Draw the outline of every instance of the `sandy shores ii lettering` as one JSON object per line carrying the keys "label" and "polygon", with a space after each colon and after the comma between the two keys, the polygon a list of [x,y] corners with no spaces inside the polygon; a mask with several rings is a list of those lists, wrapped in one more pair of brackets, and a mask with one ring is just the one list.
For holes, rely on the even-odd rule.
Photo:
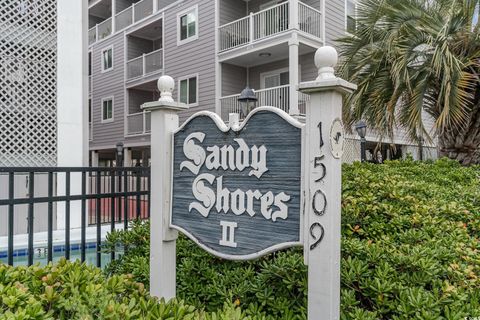
{"label": "sandy shores ii lettering", "polygon": [[[233,139],[236,144],[206,146],[202,145],[207,134],[201,132],[193,132],[186,137],[183,144],[183,153],[187,160],[180,162],[180,171],[189,170],[195,177],[192,186],[192,192],[196,201],[192,201],[189,205],[189,212],[197,212],[204,217],[208,217],[213,212],[227,214],[233,214],[238,216],[246,214],[252,217],[259,214],[268,220],[275,221],[288,218],[288,206],[291,196],[284,192],[276,193],[269,190],[261,190],[253,189],[243,190],[239,188],[235,189],[230,189],[223,187],[224,181],[230,177],[218,173],[223,172],[247,172],[248,175],[260,180],[265,173],[269,171],[267,164],[268,148],[264,145],[259,146],[255,145],[249,146],[247,142],[241,138]],[[202,168],[209,171],[199,174]]]}

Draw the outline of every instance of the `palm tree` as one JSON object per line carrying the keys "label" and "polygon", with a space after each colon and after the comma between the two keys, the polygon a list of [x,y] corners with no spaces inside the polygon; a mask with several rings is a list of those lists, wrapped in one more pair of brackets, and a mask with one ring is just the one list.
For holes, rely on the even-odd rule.
{"label": "palm tree", "polygon": [[[392,139],[395,127],[404,127],[412,141],[431,141],[437,137],[441,155],[456,159],[466,165],[480,162],[480,39],[478,19],[479,0],[365,0],[358,2],[356,28],[352,35],[339,39],[340,45],[339,50],[343,59],[341,66],[343,76],[358,85],[358,90],[348,98],[347,104],[351,107],[344,109],[344,120],[351,125],[362,118],[381,135],[382,139]],[[426,113],[434,119],[434,128],[433,133],[425,127],[423,119]]]}

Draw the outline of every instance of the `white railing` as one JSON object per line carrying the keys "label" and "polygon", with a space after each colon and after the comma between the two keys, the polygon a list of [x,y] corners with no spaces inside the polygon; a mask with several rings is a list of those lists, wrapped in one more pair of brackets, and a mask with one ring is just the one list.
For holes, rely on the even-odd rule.
{"label": "white railing", "polygon": [[158,71],[163,68],[163,49],[159,49],[150,53],[144,54],[141,56],[130,60],[126,62],[127,68],[127,79],[132,79],[144,76],[150,73]]}
{"label": "white railing", "polygon": [[112,33],[112,18],[110,18],[106,20],[97,25],[97,40],[101,40],[111,35]]}
{"label": "white railing", "polygon": [[118,31],[122,30],[132,24],[133,24],[133,5],[116,14],[115,19],[115,27],[116,31]]}
{"label": "white railing", "polygon": [[237,47],[246,44],[250,42],[250,17],[246,17],[241,19],[224,25],[219,28],[220,38],[220,51]]}
{"label": "white railing", "polygon": [[[241,46],[246,45],[285,31],[291,28],[297,28],[301,31],[308,33],[318,38],[322,38],[322,22],[323,18],[322,13],[318,10],[301,2],[298,2],[298,15],[295,19],[291,21],[291,12],[297,12],[297,10],[290,10],[293,2],[288,1],[257,12],[245,17],[223,25],[219,27],[219,40],[220,44],[219,49],[221,51],[229,50]],[[298,18],[298,26],[296,25],[297,21]]]}
{"label": "white railing", "polygon": [[[258,106],[271,106],[279,108],[288,113],[290,106],[290,84],[266,89],[256,90],[255,94],[258,100],[256,104]],[[220,98],[221,110],[221,119],[228,120],[229,113],[241,113],[241,103],[237,101],[240,94],[231,95]],[[301,93],[299,93],[298,103],[298,107],[300,111],[300,114],[305,114],[305,109],[306,103],[309,99],[309,95]]]}
{"label": "white railing", "polygon": [[299,29],[304,32],[308,33],[316,37],[321,38],[323,37],[322,27],[322,12],[314,8],[303,3],[299,2],[299,6],[298,10],[299,16]]}
{"label": "white railing", "polygon": [[147,17],[152,15],[154,10],[154,2],[159,0],[141,0],[140,2],[134,3],[129,7],[116,14],[114,17],[115,21],[115,30],[112,30],[112,18],[107,19],[89,30],[89,45],[90,45],[111,35],[114,31],[116,32],[120,31],[133,24]]}
{"label": "white railing", "polygon": [[253,40],[258,40],[279,33],[283,31],[288,30],[289,26],[289,17],[288,12],[289,6],[289,2],[285,2],[258,12],[252,15],[254,28],[253,33]]}
{"label": "white railing", "polygon": [[131,135],[146,134],[150,132],[151,124],[151,116],[150,111],[145,111],[141,112],[127,115],[127,135]]}
{"label": "white railing", "polygon": [[97,25],[88,30],[88,44],[90,45],[96,42],[97,40]]}
{"label": "white railing", "polygon": [[140,21],[141,20],[153,14],[153,0],[142,0],[132,5],[134,14],[134,22]]}

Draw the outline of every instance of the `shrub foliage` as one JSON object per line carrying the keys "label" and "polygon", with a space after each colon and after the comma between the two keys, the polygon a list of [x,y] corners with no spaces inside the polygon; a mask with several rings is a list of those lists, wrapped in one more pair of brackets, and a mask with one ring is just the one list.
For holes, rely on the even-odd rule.
{"label": "shrub foliage", "polygon": [[116,275],[106,278],[100,269],[76,262],[69,262],[63,259],[59,262],[42,267],[37,266],[25,267],[13,267],[0,264],[0,320],[30,320],[79,319],[83,320],[104,319],[119,319],[123,320],[134,319],[203,320],[251,320],[232,304],[222,306],[220,311],[208,314],[192,306],[188,306],[180,301],[173,300],[166,303],[150,297],[143,284],[135,281],[132,275]]}
{"label": "shrub foliage", "polygon": [[[342,319],[458,319],[480,316],[480,179],[479,167],[464,168],[452,161],[443,159],[436,162],[392,161],[383,165],[361,164],[345,165],[343,177],[342,223],[341,302]],[[307,278],[301,249],[292,249],[270,255],[256,261],[236,262],[220,260],[204,252],[190,241],[181,236],[177,243],[177,294],[189,304],[211,311],[221,308],[226,301],[241,306],[245,313],[259,319],[306,319]],[[136,222],[131,231],[114,233],[108,236],[108,245],[116,247],[126,245],[129,249],[127,253],[106,268],[108,275],[131,273],[136,281],[148,284],[149,224]]]}

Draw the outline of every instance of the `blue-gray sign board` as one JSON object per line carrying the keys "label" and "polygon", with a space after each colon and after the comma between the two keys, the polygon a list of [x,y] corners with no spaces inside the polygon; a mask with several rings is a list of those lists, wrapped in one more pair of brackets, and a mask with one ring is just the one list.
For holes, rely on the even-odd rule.
{"label": "blue-gray sign board", "polygon": [[174,135],[174,147],[172,205],[171,226],[183,232],[211,253],[227,259],[251,259],[281,248],[301,244],[300,234],[301,222],[301,153],[302,125],[282,111],[269,107],[263,107],[253,111],[239,128],[228,128],[215,113],[202,112],[189,119]]}

